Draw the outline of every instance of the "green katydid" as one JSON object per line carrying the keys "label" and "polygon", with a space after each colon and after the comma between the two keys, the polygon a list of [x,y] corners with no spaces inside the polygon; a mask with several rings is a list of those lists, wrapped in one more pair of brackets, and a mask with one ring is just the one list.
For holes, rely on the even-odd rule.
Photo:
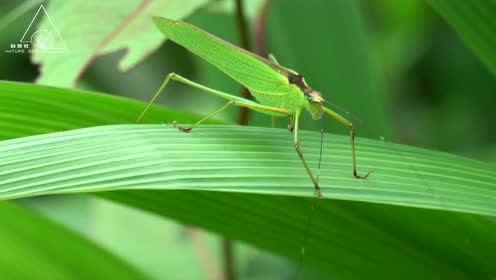
{"label": "green katydid", "polygon": [[138,123],[142,120],[145,114],[169,82],[171,80],[180,82],[228,100],[226,104],[217,110],[203,118],[189,127],[185,127],[174,124],[176,128],[184,132],[188,132],[206,120],[229,107],[234,106],[246,107],[259,112],[277,117],[290,116],[290,131],[294,131],[294,144],[296,151],[304,166],[314,186],[318,197],[323,198],[318,182],[306,162],[299,146],[299,139],[298,135],[300,123],[300,114],[305,108],[315,120],[321,119],[324,113],[350,129],[353,176],[359,179],[366,179],[372,170],[362,176],[357,174],[355,154],[355,130],[353,124],[345,118],[323,105],[325,101],[320,93],[309,87],[302,76],[290,69],[281,66],[273,56],[266,59],[229,43],[192,25],[185,22],[172,20],[160,17],[153,17],[153,21],[161,32],[169,39],[209,62],[230,77],[248,89],[259,103],[203,86],[174,73],[169,74],[136,121]]}

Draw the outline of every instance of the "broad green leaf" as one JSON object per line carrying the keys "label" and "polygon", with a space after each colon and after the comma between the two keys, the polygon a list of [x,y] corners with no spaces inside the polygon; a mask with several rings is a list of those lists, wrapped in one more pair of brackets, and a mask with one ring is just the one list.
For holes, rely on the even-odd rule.
{"label": "broad green leaf", "polygon": [[[472,215],[385,206],[391,204],[495,215],[494,172],[489,165],[450,155],[401,146],[394,147],[400,156],[378,141],[361,139],[357,148],[360,152],[359,160],[362,166],[374,166],[375,174],[364,182],[351,178],[348,138],[326,134],[325,158],[322,167],[320,181],[327,200],[315,202],[315,214],[310,212],[313,189],[293,149],[291,139],[286,130],[246,127],[204,126],[189,134],[155,125],[119,125],[96,127],[9,140],[0,142],[0,198],[5,199],[43,195],[82,192],[98,192],[107,197],[172,217],[189,224],[195,224],[298,260],[302,245],[307,256],[304,261],[322,270],[350,278],[356,273],[383,276],[385,264],[395,260],[400,264],[390,271],[391,275],[399,275],[401,271],[418,271],[413,275],[434,277],[462,274],[469,278],[479,278],[494,269],[484,257],[490,254],[496,243],[490,232],[495,229],[493,223]],[[310,164],[315,167],[318,153],[319,134],[303,132],[302,147]],[[429,237],[443,244],[430,244],[442,248],[442,254],[422,248]],[[344,264],[336,259],[361,261],[361,269],[351,270],[349,266],[335,267]],[[339,200],[377,202],[382,204],[345,203]],[[417,228],[413,236],[395,237],[401,232],[412,232]],[[376,251],[382,256],[377,262],[363,263],[376,257]],[[431,264],[433,257],[436,264],[423,271],[418,268]],[[456,266],[457,261],[469,263],[460,269]],[[476,264],[483,267],[482,271],[471,270]],[[305,242],[306,228],[310,230],[309,241]],[[452,257],[444,257],[444,252],[457,253]],[[307,218],[312,216],[311,225],[307,226]],[[411,222],[415,216],[420,222]]]}
{"label": "broad green leaf", "polygon": [[[69,90],[60,88],[39,86],[21,83],[0,81],[0,139],[6,139],[85,127],[108,124],[133,123],[144,108],[145,104],[133,100],[81,90]],[[177,120],[192,122],[200,118],[172,110],[155,106],[148,113],[143,122],[158,123],[163,122],[167,123]]]}
{"label": "broad green leaf", "polygon": [[453,28],[486,66],[496,75],[496,22],[494,19],[496,15],[496,2],[485,0],[470,0],[472,1],[458,0],[447,1],[439,0],[426,0]]}
{"label": "broad green leaf", "polygon": [[0,270],[3,279],[107,279],[111,278],[126,279],[146,279],[142,274],[104,250],[89,241],[30,210],[11,202],[1,201],[0,206],[0,245],[2,249],[0,255]]}
{"label": "broad green leaf", "polygon": [[[165,39],[155,28],[151,22],[151,15],[160,15],[176,19],[185,17],[208,2],[208,0],[181,0],[151,1],[131,0],[115,2],[93,0],[81,2],[81,1],[52,0],[46,8],[47,12],[60,35],[61,40],[54,34],[54,47],[63,47],[62,43],[56,46],[62,39],[70,53],[52,53],[36,52],[33,56],[33,61],[42,65],[41,72],[38,83],[50,85],[67,86],[74,86],[83,71],[98,56],[123,49],[127,51],[119,66],[120,70],[125,71],[130,69],[158,47]],[[52,24],[46,16],[39,16],[33,24],[33,32],[29,32],[28,36],[38,30],[52,30]]]}
{"label": "broad green leaf", "polygon": [[[111,189],[116,191],[94,193],[124,203],[235,238],[310,265],[333,276],[354,277],[361,275],[382,279],[404,277],[406,270],[412,278],[488,278],[495,273],[491,256],[495,250],[494,223],[487,218],[475,215],[422,209],[417,207],[427,207],[477,213],[494,214],[494,168],[484,163],[436,152],[360,139],[357,148],[360,172],[372,167],[376,170],[367,181],[353,180],[351,176],[348,138],[326,134],[321,182],[327,199],[315,202],[315,212],[310,213],[312,187],[292,147],[291,135],[285,130],[235,127],[216,127],[204,126],[189,134],[180,133],[165,126],[129,125],[125,126],[106,126],[4,141],[0,142],[0,186],[3,195],[39,195],[43,193],[87,192]],[[93,125],[132,121],[143,106],[134,101],[86,92],[16,83],[2,82],[0,86],[0,120],[2,137],[40,133],[40,127],[47,126],[46,132]],[[316,165],[319,135],[307,132],[302,134],[303,149],[312,166]],[[183,120],[177,115],[170,117],[168,111],[156,108],[148,120],[152,122]],[[380,202],[376,203],[351,202],[347,199]],[[386,203],[416,206],[410,207],[393,206]],[[169,160],[183,156],[181,161]],[[300,257],[303,246],[305,255]]]}
{"label": "broad green leaf", "polygon": [[[161,125],[120,125],[97,127],[9,140],[0,143],[0,175],[2,179],[0,198],[7,199],[40,195],[120,189],[177,189],[243,192],[277,195],[312,196],[313,190],[307,174],[294,150],[291,137],[286,130],[249,127],[203,126],[188,134],[179,132],[174,128]],[[382,203],[492,215],[496,215],[496,176],[493,166],[477,161],[438,152],[398,145],[388,145],[376,140],[359,139],[357,143],[359,173],[373,167],[375,173],[365,181],[352,178],[349,140],[347,136],[325,135],[324,155],[320,175],[320,182],[324,196],[328,198]],[[301,132],[301,145],[310,166],[317,166],[319,151],[319,133]]]}

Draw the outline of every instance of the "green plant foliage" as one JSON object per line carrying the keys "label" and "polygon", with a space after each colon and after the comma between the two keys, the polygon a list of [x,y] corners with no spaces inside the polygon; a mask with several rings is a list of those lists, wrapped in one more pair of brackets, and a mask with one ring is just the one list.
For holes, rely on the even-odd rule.
{"label": "green plant foliage", "polygon": [[0,254],[0,267],[2,278],[7,279],[107,279],[111,278],[126,279],[147,279],[143,275],[128,265],[97,246],[91,242],[59,225],[54,223],[34,212],[11,202],[1,201],[0,206],[0,245],[3,251],[9,254]]}
{"label": "green plant foliage", "polygon": [[[88,1],[82,3],[78,1],[55,0],[50,2],[47,8],[51,17],[55,19],[65,19],[55,23],[60,31],[62,39],[69,50],[67,54],[55,55],[49,53],[37,52],[33,57],[35,62],[42,64],[41,75],[38,79],[38,83],[49,85],[66,86],[74,86],[80,77],[83,70],[98,56],[124,49],[128,50],[119,65],[121,70],[128,70],[142,60],[162,43],[164,39],[151,24],[150,14],[159,11],[161,15],[173,18],[182,18],[190,14],[195,10],[208,2],[207,0],[195,0],[137,1],[127,4],[118,1],[114,2]],[[34,23],[41,29],[52,30],[51,23],[47,17],[40,17],[39,21]],[[85,25],[80,22],[92,23],[98,26]],[[62,55],[64,59],[60,59]]]}
{"label": "green plant foliage", "polygon": [[[144,107],[143,103],[128,99],[81,90],[70,90],[52,87],[39,87],[28,84],[0,81],[0,97],[2,101],[0,105],[0,123],[2,127],[0,139],[7,139],[92,126],[97,125],[127,123],[134,123],[137,117]],[[169,122],[179,119],[188,122],[194,122],[200,118],[168,109],[154,107],[143,121],[152,123]]]}
{"label": "green plant foliage", "polygon": [[311,198],[240,193],[197,191],[171,191],[133,190],[101,193],[106,197],[179,220],[188,224],[198,225],[209,230],[221,233],[228,237],[245,241],[264,249],[289,257],[300,265],[300,279],[317,279],[308,274],[304,265],[308,265],[329,275],[323,279],[337,276],[346,279],[355,279],[365,275],[370,279],[396,279],[404,277],[410,278],[435,279],[445,278],[480,279],[493,275],[495,269],[491,258],[496,248],[496,242],[493,233],[496,229],[493,221],[485,217],[451,212],[334,200],[316,201],[314,213],[310,212]]}
{"label": "green plant foliage", "polygon": [[[76,131],[18,139],[2,142],[3,174],[3,198],[10,198],[53,193],[73,192],[89,184],[102,190],[125,187],[137,188],[163,188],[166,182],[171,188],[186,189],[196,188],[203,189],[267,193],[285,195],[310,195],[308,188],[308,178],[294,151],[291,135],[286,130],[239,127],[200,127],[190,134],[179,133],[172,127],[131,125],[99,127]],[[345,136],[327,135],[320,178],[324,193],[336,198],[405,205],[486,214],[496,214],[493,190],[496,177],[491,165],[442,153],[363,139],[357,140],[358,164],[363,173],[369,166],[374,168],[375,175],[367,180],[354,180],[351,175],[349,138]],[[24,84],[4,82],[0,84],[0,92],[14,103],[6,103],[2,115],[11,126],[5,126],[4,133],[8,135],[20,127],[37,135],[35,123],[38,119],[49,120],[53,125],[64,129],[82,127],[77,111],[83,109],[86,115],[94,115],[93,119],[85,118],[88,126],[126,121],[134,117],[139,106],[135,101],[98,94]],[[302,132],[301,145],[310,164],[317,166],[320,134]],[[19,98],[31,98],[31,106],[14,106]],[[81,174],[97,176],[90,180],[77,181]],[[68,172],[63,176],[53,170],[58,165]],[[26,124],[15,122],[16,116],[25,116]],[[180,116],[164,112],[163,118],[172,119]],[[44,112],[63,112],[49,116],[36,115]],[[65,111],[71,111],[74,119],[66,117]],[[87,102],[93,98],[101,102]],[[114,107],[115,112],[107,110]],[[41,174],[49,176],[42,179]]]}
{"label": "green plant foliage", "polygon": [[[311,197],[313,189],[293,149],[289,133],[285,130],[248,127],[204,126],[186,135],[166,126],[135,125],[98,126],[97,127],[9,140],[0,142],[1,184],[0,194],[5,199],[60,193],[94,192],[105,197],[205,228],[283,255],[298,261],[303,246],[305,253],[301,261],[322,271],[347,278],[367,274],[371,277],[394,278],[409,270],[417,277],[436,278],[445,275],[479,278],[494,272],[487,257],[494,250],[495,242],[489,233],[495,225],[484,217],[467,214],[394,206],[399,205],[494,215],[494,170],[490,165],[447,154],[403,146],[385,144],[376,140],[359,139],[358,147],[360,168],[373,166],[376,172],[366,181],[355,180],[351,176],[348,139],[344,136],[326,135],[325,155],[320,177],[326,201],[314,201]],[[302,146],[311,165],[317,165],[319,133],[303,132]],[[4,89],[20,87],[25,92],[33,92],[31,105],[45,99],[39,92],[56,92],[54,88],[3,82]],[[75,101],[89,97],[100,98],[113,108],[135,102],[124,99],[75,92],[70,98]],[[51,103],[44,106],[47,111],[54,105],[66,104],[56,100],[73,91],[59,89],[58,93],[51,96]],[[88,115],[106,109],[96,102],[84,105]],[[29,106],[16,109],[20,115],[29,115],[40,106]],[[63,115],[52,115],[51,121],[70,124],[71,120]],[[351,269],[349,263],[362,262],[359,268]],[[132,110],[124,110],[123,115],[136,116]],[[310,203],[315,203],[315,213],[310,211]],[[403,264],[390,267],[393,260]],[[0,116],[13,116],[14,111]],[[376,203],[351,202],[352,200]]]}
{"label": "green plant foliage", "polygon": [[[214,126],[197,128],[192,134],[180,133],[175,129],[162,126],[120,125],[116,126],[106,126],[4,141],[0,147],[3,182],[0,197],[7,199],[39,195],[119,189],[190,189],[238,192],[251,192],[276,195],[312,196],[307,175],[294,151],[291,137],[285,130],[255,128]],[[496,214],[495,192],[496,176],[491,165],[446,154],[403,146],[386,145],[378,141],[360,139],[357,144],[359,166],[363,173],[365,166],[374,166],[375,174],[366,180],[355,180],[351,173],[349,140],[346,136],[326,135],[326,144],[320,178],[324,196],[340,199],[385,203],[492,215]],[[319,133],[301,133],[301,144],[310,165],[317,166],[319,144]]]}
{"label": "green plant foliage", "polygon": [[481,0],[466,1],[462,0],[445,1],[439,0],[426,0],[453,28],[472,49],[482,62],[496,75],[496,44],[496,23],[494,20],[496,13],[496,5],[493,1]]}
{"label": "green plant foliage", "polygon": [[[117,256],[131,266],[137,268],[144,273],[151,279],[176,279],[178,274],[184,279],[203,279],[211,275],[212,271],[220,270],[220,265],[216,260],[220,249],[218,236],[193,227],[185,228],[183,225],[166,218],[162,215],[154,215],[147,211],[142,211],[128,204],[115,202],[111,200],[90,194],[70,195],[58,196],[48,196],[17,200],[21,204],[89,239],[100,247]],[[249,252],[257,253],[257,249],[251,248]],[[184,267],[190,267],[186,271]],[[206,267],[205,263],[211,265]]]}

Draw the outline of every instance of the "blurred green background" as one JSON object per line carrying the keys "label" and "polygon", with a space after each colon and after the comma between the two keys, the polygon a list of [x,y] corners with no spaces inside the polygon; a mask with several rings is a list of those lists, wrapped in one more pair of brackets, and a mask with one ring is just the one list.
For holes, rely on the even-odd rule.
{"label": "blurred green background", "polygon": [[[271,3],[266,19],[267,49],[276,55],[280,63],[303,74],[310,86],[320,91],[326,99],[352,113],[359,136],[376,138],[383,135],[391,141],[450,152],[490,162],[496,162],[496,134],[494,121],[496,117],[496,80],[494,75],[443,19],[426,2],[413,0],[399,1],[384,0],[362,1],[337,0],[329,1],[278,1]],[[170,221],[89,196],[73,196],[29,199],[22,203],[82,234],[137,267],[147,275],[158,279],[162,275],[188,266],[186,279],[202,279],[207,274],[220,273],[222,265],[219,238],[213,235],[182,227]],[[167,42],[129,71],[123,73],[116,67],[126,51],[122,50],[97,57],[77,83],[78,87],[147,101],[161,84],[166,74],[175,72],[210,87],[237,94],[241,92],[241,87],[205,62],[175,44]],[[235,246],[237,271],[242,279],[285,279],[295,270],[292,263],[237,242]],[[236,45],[240,41],[232,4],[219,2],[198,9],[186,20]],[[224,101],[178,84],[172,84],[167,90],[170,94],[161,96],[159,102],[182,111],[205,115],[220,107]],[[40,66],[32,63],[29,54],[17,55],[2,53],[0,57],[0,80],[34,82],[40,72]],[[0,47],[6,47],[23,33],[37,6],[23,13],[1,30]],[[271,126],[270,117],[251,112],[249,126]],[[259,1],[246,1],[245,6],[250,29],[259,7]],[[21,1],[7,0],[1,3],[0,17],[4,18],[12,9],[21,5]],[[326,131],[348,133],[346,129],[327,119],[323,124]],[[238,112],[234,109],[215,117],[226,122],[235,122]],[[301,128],[308,130],[319,130],[322,124],[306,117]],[[206,272],[205,259],[212,259],[212,266],[220,271]],[[167,249],[188,253],[176,254],[164,250],[164,243],[176,245]],[[89,22],[89,30],[98,28],[98,22]],[[276,124],[280,127],[287,127],[287,121],[282,119]],[[46,7],[50,14],[50,1]],[[132,242],[137,238],[141,239],[139,243]]]}

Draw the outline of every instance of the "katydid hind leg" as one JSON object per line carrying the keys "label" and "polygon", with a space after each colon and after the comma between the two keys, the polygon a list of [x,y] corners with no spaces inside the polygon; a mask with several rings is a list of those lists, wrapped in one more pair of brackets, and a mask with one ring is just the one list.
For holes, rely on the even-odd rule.
{"label": "katydid hind leg", "polygon": [[148,103],[147,104],[145,108],[141,113],[137,119],[136,122],[138,124],[142,121],[147,111],[148,111],[165,88],[171,79],[172,76],[176,74],[173,73],[169,73],[166,77],[163,82],[159,88]]}
{"label": "katydid hind leg", "polygon": [[145,108],[136,121],[136,123],[140,123],[143,119],[146,113],[151,107],[154,103],[158,97],[164,90],[168,84],[171,80],[179,82],[201,90],[207,93],[229,100],[234,100],[243,102],[247,102],[256,103],[249,100],[233,95],[207,87],[195,82],[181,76],[175,73],[169,73],[164,80],[164,81],[152,98],[148,103]]}
{"label": "katydid hind leg", "polygon": [[304,158],[303,153],[299,146],[299,134],[298,136],[299,128],[299,120],[300,112],[298,112],[293,116],[294,122],[294,143],[295,149],[303,164],[315,188],[316,193],[318,198],[321,199],[323,198],[319,185],[308,165],[305,159]]}

